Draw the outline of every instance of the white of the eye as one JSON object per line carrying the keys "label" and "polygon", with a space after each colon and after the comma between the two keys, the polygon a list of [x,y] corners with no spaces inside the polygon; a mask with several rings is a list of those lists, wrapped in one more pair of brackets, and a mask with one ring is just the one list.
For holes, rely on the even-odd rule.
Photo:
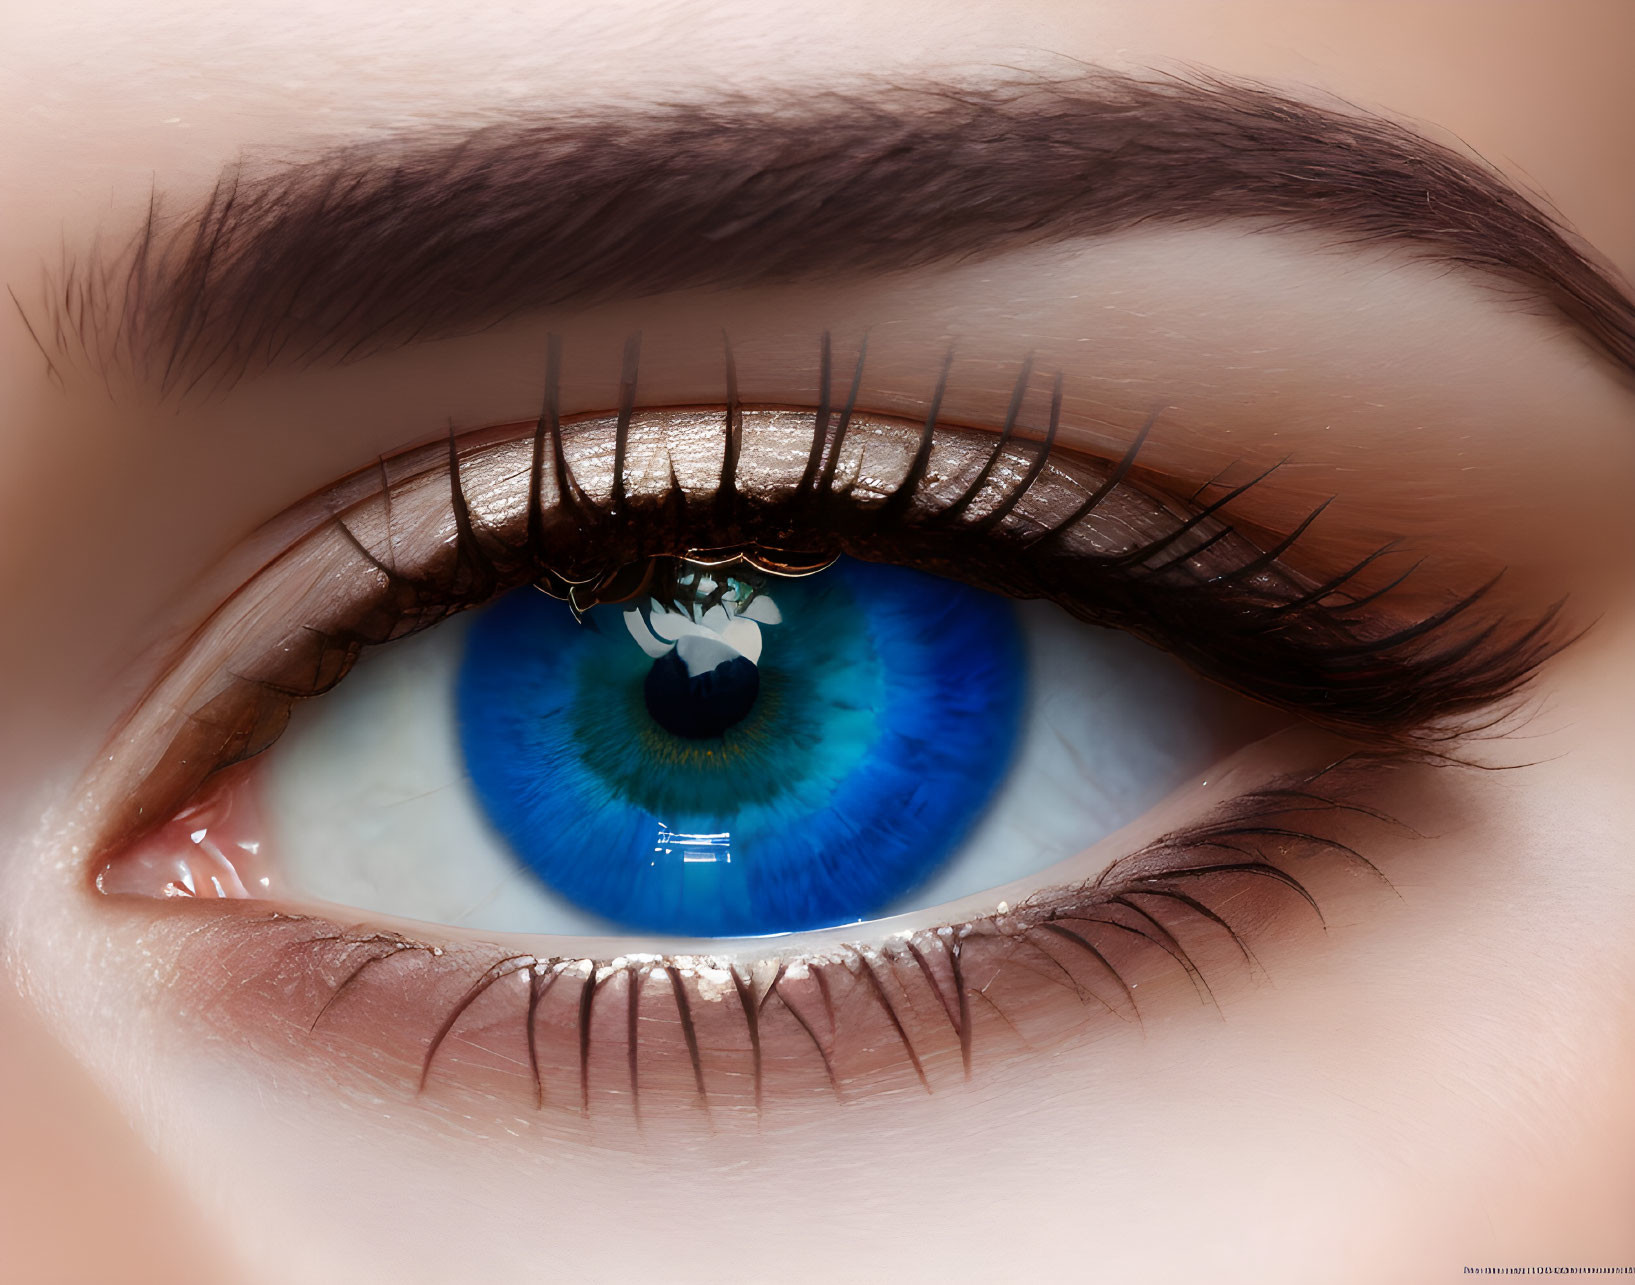
{"label": "white of the eye", "polygon": [[[457,618],[368,658],[332,694],[297,706],[289,731],[267,757],[267,805],[279,867],[294,887],[318,898],[381,913],[498,931],[579,934],[619,931],[545,888],[512,857],[477,805],[460,756],[453,688],[468,620]],[[1114,631],[1086,627],[1048,603],[1018,603],[1027,648],[1028,695],[1011,769],[964,845],[931,878],[884,913],[920,909],[1010,882],[1063,860],[1140,816],[1183,781],[1215,760],[1242,705],[1153,649]],[[710,631],[692,630],[681,635],[720,644]]]}
{"label": "white of the eye", "polygon": [[470,619],[460,615],[370,657],[328,696],[297,705],[287,732],[268,755],[265,800],[277,870],[295,890],[342,905],[436,923],[479,927],[495,931],[594,935],[617,931],[604,920],[554,893],[523,868],[488,822],[471,790],[456,731],[455,680]]}
{"label": "white of the eye", "polygon": [[1128,635],[1079,623],[1053,604],[1035,601],[1015,603],[1027,644],[1028,696],[1009,774],[957,853],[923,884],[900,899],[887,914],[950,901],[1002,885],[1066,859],[1140,817],[1193,774],[1204,770],[1221,755],[1245,703],[1183,669],[1174,659]]}

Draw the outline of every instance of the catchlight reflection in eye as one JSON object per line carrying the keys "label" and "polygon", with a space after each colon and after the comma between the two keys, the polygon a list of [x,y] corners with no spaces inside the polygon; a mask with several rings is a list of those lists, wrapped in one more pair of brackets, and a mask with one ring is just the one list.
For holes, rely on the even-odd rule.
{"label": "catchlight reflection in eye", "polygon": [[939,903],[1021,878],[1064,859],[1136,817],[1241,736],[1245,704],[1130,637],[1078,623],[1052,604],[1018,602],[907,568],[848,560],[800,579],[659,559],[627,597],[582,612],[528,587],[367,658],[333,694],[303,706],[267,760],[263,791],[275,860],[293,889],[359,909],[502,931],[751,936],[832,925]]}

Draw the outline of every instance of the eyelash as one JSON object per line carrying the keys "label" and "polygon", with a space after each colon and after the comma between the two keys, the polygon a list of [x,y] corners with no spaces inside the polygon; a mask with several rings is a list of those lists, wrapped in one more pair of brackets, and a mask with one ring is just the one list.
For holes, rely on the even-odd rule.
{"label": "eyelash", "polygon": [[[1226,520],[1225,509],[1275,469],[1233,486],[1212,482],[1184,504],[1167,497],[1136,463],[1156,413],[1112,465],[1058,447],[1063,379],[1055,378],[1042,442],[1017,432],[1033,372],[1024,362],[1000,433],[938,425],[948,362],[920,427],[857,412],[866,349],[860,346],[844,402],[831,406],[832,341],[823,335],[816,411],[742,406],[728,349],[714,491],[699,503],[677,477],[702,411],[636,410],[637,339],[627,344],[617,414],[581,417],[567,433],[556,405],[562,348],[549,345],[544,409],[528,438],[491,429],[382,462],[312,501],[313,524],[283,555],[318,584],[300,558],[311,541],[338,540],[353,566],[318,564],[350,584],[341,613],[297,619],[279,639],[255,638],[246,655],[212,655],[265,601],[231,597],[115,736],[128,746],[162,745],[157,757],[109,792],[131,802],[92,846],[92,867],[199,795],[212,775],[273,743],[294,703],[332,688],[366,647],[405,636],[522,583],[593,601],[633,563],[709,550],[801,559],[838,553],[909,563],[1002,594],[1050,599],[1084,620],[1128,630],[1172,652],[1204,675],[1369,746],[1312,776],[1273,783],[1115,863],[1101,878],[963,925],[799,961],[824,1012],[866,1000],[879,1036],[930,1090],[929,1063],[952,1049],[968,1072],[976,1010],[1016,1030],[990,989],[1001,979],[1043,969],[1081,1004],[1124,1017],[1091,986],[1093,972],[1133,1004],[1135,952],[1157,950],[1207,997],[1203,971],[1155,905],[1224,936],[1253,971],[1254,952],[1226,909],[1249,884],[1280,888],[1323,918],[1315,895],[1286,866],[1320,855],[1374,870],[1357,850],[1309,819],[1391,821],[1361,801],[1383,773],[1416,762],[1448,762],[1456,739],[1502,719],[1508,698],[1562,645],[1558,606],[1527,623],[1475,614],[1491,583],[1426,614],[1403,618],[1390,603],[1414,568],[1379,582],[1389,546],[1318,582],[1286,563],[1325,505],[1263,547]],[[759,1105],[765,1029],[777,998],[837,1094],[853,1073],[839,1069],[832,1019],[827,1040],[789,996],[791,963],[743,968],[723,959],[488,956],[373,930],[310,932],[306,916],[255,914],[240,902],[219,921],[236,929],[257,922],[287,931],[260,983],[314,1001],[316,1037],[366,991],[375,1004],[400,1002],[371,980],[404,957],[424,963],[397,991],[427,994],[402,1027],[444,1014],[417,1072],[423,1088],[460,1024],[511,978],[523,983],[526,1043],[506,1061],[526,1066],[538,1102],[547,1095],[539,1029],[564,1031],[583,1112],[619,1050],[591,1033],[616,988],[626,993],[622,1059],[630,1088],[655,1074],[636,1058],[643,1021],[678,1025],[688,1060],[676,1073],[685,1091],[706,1099],[703,1048],[745,1041]],[[436,485],[446,498],[419,547],[403,567],[394,512]],[[793,485],[743,489],[760,441],[777,441],[804,465]],[[527,505],[491,521],[469,475],[494,472],[508,486],[527,476]],[[655,494],[629,468],[636,446],[661,435],[670,475]],[[202,652],[218,691],[164,685]],[[699,1015],[736,1011],[738,1037],[723,1026],[701,1045]],[[916,997],[938,1018],[929,1025],[898,1010]],[[239,593],[278,575],[277,559]]]}
{"label": "eyelash", "polygon": [[[1019,1014],[1004,1007],[1005,985],[1022,974],[1050,981],[1087,1021],[1099,1014],[1143,1027],[1135,992],[1152,964],[1183,974],[1200,1003],[1220,1008],[1190,930],[1212,933],[1254,976],[1262,970],[1246,929],[1229,917],[1248,883],[1266,883],[1297,899],[1327,928],[1317,897],[1291,867],[1329,859],[1367,874],[1394,893],[1389,880],[1336,831],[1350,822],[1404,829],[1394,818],[1358,800],[1416,761],[1412,753],[1357,751],[1308,774],[1288,777],[1233,799],[1196,824],[1161,837],[1078,887],[1037,893],[1026,902],[962,925],[901,935],[881,945],[840,944],[791,960],[703,956],[623,956],[613,959],[457,950],[389,932],[335,929],[310,933],[311,920],[284,912],[231,920],[287,935],[260,984],[312,1003],[306,1030],[319,1039],[343,1024],[350,1005],[368,1006],[396,989],[378,971],[404,959],[418,960],[417,985],[444,997],[415,1007],[411,1077],[425,1093],[468,1022],[504,1032],[496,1086],[521,1084],[535,1108],[565,1102],[586,1117],[604,1099],[641,1117],[641,1094],[658,1078],[707,1109],[717,1095],[760,1110],[766,1055],[799,1062],[838,1099],[878,1078],[916,1084],[927,1093],[949,1076],[971,1076],[975,1028],[983,1013],[1026,1043]],[[658,1076],[641,1061],[641,1025],[678,1025],[687,1061]],[[858,1004],[871,1010],[883,1057],[870,1041],[841,1040],[861,1024],[838,1016]],[[749,1091],[722,1094],[710,1082],[747,1082]],[[780,1010],[793,1023],[780,1033],[768,1028]],[[1068,1035],[1054,1018],[1032,1026]]]}
{"label": "eyelash", "polygon": [[[1225,507],[1276,472],[1275,467],[1234,486],[1211,482],[1182,506],[1138,481],[1137,459],[1157,412],[1111,468],[1056,446],[1063,382],[1055,378],[1044,442],[1020,446],[1016,428],[1033,369],[1023,364],[1001,433],[939,427],[937,418],[951,362],[945,364],[922,428],[856,413],[867,347],[860,345],[847,398],[836,413],[829,400],[833,347],[826,333],[820,344],[820,403],[816,411],[744,408],[728,347],[718,483],[707,505],[693,504],[676,476],[677,451],[668,439],[669,482],[658,499],[631,492],[627,472],[634,433],[665,430],[664,411],[636,411],[639,337],[627,342],[617,416],[580,418],[575,439],[612,429],[608,503],[594,503],[570,464],[557,400],[562,348],[550,341],[543,410],[530,437],[526,515],[516,536],[475,520],[459,440],[452,431],[431,467],[423,450],[405,456],[413,473],[394,482],[387,460],[378,465],[379,553],[359,534],[360,476],[351,479],[352,501],[321,499],[325,528],[337,531],[381,588],[371,602],[365,589],[338,620],[302,621],[228,670],[232,685],[183,715],[171,733],[148,729],[168,747],[131,790],[132,805],[96,846],[100,855],[168,818],[218,770],[258,754],[277,738],[295,701],[324,693],[344,676],[364,648],[405,636],[530,580],[560,595],[605,582],[631,563],[698,550],[795,550],[821,530],[823,552],[902,562],[1008,596],[1051,600],[1082,620],[1127,631],[1170,652],[1206,678],[1371,744],[1425,751],[1473,731],[1461,716],[1501,706],[1562,645],[1559,603],[1529,623],[1474,615],[1492,581],[1426,615],[1400,618],[1389,603],[1418,564],[1359,595],[1347,591],[1397,551],[1387,545],[1320,583],[1289,569],[1286,559],[1327,505],[1321,505],[1265,549],[1224,519]],[[448,545],[415,574],[399,567],[392,502],[441,468],[446,478]],[[806,425],[805,466],[790,494],[756,499],[740,489],[746,416],[758,416],[757,430],[789,435],[791,422]],[[870,502],[859,502],[870,448],[893,456],[901,475]],[[939,483],[969,465],[976,474],[951,497],[939,496]],[[842,456],[858,450],[851,486],[837,486]],[[906,459],[885,440],[887,429],[915,445]],[[1052,493],[1079,488],[1051,512]],[[546,476],[555,495],[547,517]]]}

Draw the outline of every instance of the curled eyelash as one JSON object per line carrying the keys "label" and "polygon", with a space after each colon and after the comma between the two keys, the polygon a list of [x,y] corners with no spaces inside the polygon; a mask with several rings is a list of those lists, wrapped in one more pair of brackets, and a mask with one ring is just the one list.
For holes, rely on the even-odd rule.
{"label": "curled eyelash", "polygon": [[[710,555],[737,550],[754,566],[782,557],[821,561],[839,554],[909,556],[920,566],[1014,597],[1052,599],[1083,619],[1127,630],[1170,651],[1204,675],[1345,732],[1365,731],[1399,745],[1423,748],[1472,730],[1459,719],[1505,699],[1565,643],[1559,602],[1523,625],[1477,614],[1498,576],[1424,616],[1365,615],[1404,588],[1419,562],[1382,584],[1355,590],[1396,548],[1388,544],[1320,582],[1294,573],[1284,561],[1330,505],[1325,499],[1269,547],[1259,547],[1224,518],[1227,508],[1276,473],[1278,464],[1237,485],[1208,484],[1222,492],[1147,542],[1092,557],[1062,548],[1065,535],[1092,517],[1118,488],[1127,486],[1160,413],[1150,413],[1119,460],[1078,504],[1049,522],[995,540],[1039,478],[1054,451],[1063,402],[1063,376],[1053,377],[1048,427],[1007,483],[994,477],[1016,441],[1017,424],[1034,370],[1031,356],[1021,365],[1002,429],[978,470],[945,496],[930,463],[954,354],[948,350],[907,470],[879,503],[859,513],[836,488],[837,469],[862,386],[868,344],[860,343],[847,399],[830,437],[831,336],[825,331],[819,344],[820,394],[807,462],[788,512],[747,523],[721,497],[736,497],[742,430],[730,344],[726,345],[727,435],[718,490],[717,521],[708,538]],[[615,439],[616,513],[588,518],[602,539],[583,542],[617,551],[611,558],[561,569],[562,543],[546,540],[543,524],[531,525],[527,553],[547,568],[540,585],[586,606],[632,562],[661,555],[620,542],[612,528],[624,515],[624,480],[636,371],[628,346]],[[561,493],[582,495],[562,450],[560,417],[541,417],[535,429],[535,459],[548,439]],[[560,378],[560,360],[547,368],[547,384]],[[686,544],[677,520],[671,553]],[[824,534],[816,551],[810,548],[813,528]],[[573,519],[583,527],[587,514],[576,505]]]}
{"label": "curled eyelash", "polygon": [[[876,506],[859,515],[836,490],[836,472],[862,384],[867,343],[860,344],[848,398],[828,439],[831,337],[824,333],[820,356],[822,388],[806,470],[796,491],[798,518],[825,534],[817,557],[878,552],[879,531],[892,528],[892,553],[905,543],[902,530],[936,533],[935,546],[915,550],[921,565],[1014,597],[1048,597],[1088,620],[1129,630],[1179,654],[1201,672],[1343,730],[1381,732],[1402,742],[1438,719],[1434,737],[1459,734],[1447,721],[1503,698],[1561,646],[1559,602],[1520,630],[1492,618],[1461,628],[1498,583],[1498,576],[1426,616],[1381,622],[1359,614],[1401,589],[1420,564],[1363,593],[1350,588],[1396,550],[1388,544],[1320,583],[1295,574],[1283,562],[1332,501],[1321,502],[1269,548],[1259,548],[1222,517],[1226,508],[1276,473],[1278,465],[1229,488],[1160,536],[1114,553],[1086,558],[1076,551],[1064,576],[1060,542],[1129,480],[1159,414],[1150,413],[1117,463],[1075,508],[1013,538],[1041,564],[1025,570],[976,545],[1015,512],[1050,459],[1060,421],[1063,392],[1061,373],[1054,377],[1048,426],[1025,467],[1008,485],[994,485],[994,473],[1011,446],[1032,371],[1031,358],[1022,365],[1002,431],[976,474],[951,496],[924,495],[953,353],[947,353],[916,448],[904,475]],[[619,540],[612,528],[626,517],[625,474],[640,339],[627,346],[615,437],[614,504],[600,514],[572,507],[582,544],[617,550],[613,559],[562,569],[562,552],[531,519],[528,553],[545,569],[541,586],[568,591],[608,582],[629,562],[656,555]],[[709,554],[740,551],[753,563],[779,557],[812,539],[787,518],[751,530],[731,519],[713,528]],[[718,491],[717,513],[734,514],[742,425],[730,344],[727,349],[727,431]],[[562,449],[560,416],[551,415],[536,425],[536,460],[548,438],[561,493],[583,496]],[[1210,594],[1210,640],[1188,646],[1189,621]],[[1234,544],[1237,557],[1214,562],[1208,556]],[[451,483],[460,490],[459,460],[450,457]],[[600,601],[594,590],[574,595],[581,606]],[[559,357],[547,370],[548,383],[561,378]],[[914,503],[929,500],[925,514],[910,518]],[[1434,683],[1403,684],[1407,671]],[[461,538],[479,539],[461,525]]]}
{"label": "curled eyelash", "polygon": [[[379,492],[351,487],[307,537],[344,544],[356,598],[236,658],[211,692],[157,703],[178,710],[168,726],[125,726],[118,735],[163,746],[125,790],[134,802],[112,821],[98,855],[165,819],[215,771],[261,752],[280,735],[294,702],[329,690],[367,648],[399,638],[528,582],[581,607],[651,586],[648,569],[676,559],[741,560],[776,575],[811,570],[840,554],[908,564],[1013,597],[1049,599],[1084,621],[1128,631],[1169,651],[1201,675],[1346,735],[1397,748],[1442,749],[1493,720],[1539,666],[1565,644],[1558,605],[1525,622],[1485,609],[1492,581],[1427,613],[1397,605],[1415,566],[1380,581],[1394,548],[1383,548],[1320,581],[1291,569],[1287,557],[1320,519],[1322,504],[1271,542],[1258,542],[1231,522],[1230,507],[1277,469],[1237,483],[1212,482],[1187,502],[1168,495],[1140,472],[1139,456],[1160,415],[1151,413],[1116,462],[1096,461],[1056,447],[1064,381],[1052,377],[1049,419],[1038,440],[1019,429],[1035,372],[1024,362],[1000,434],[940,424],[952,353],[918,427],[858,412],[868,349],[860,343],[838,414],[830,402],[835,346],[825,334],[818,355],[824,383],[815,412],[743,406],[729,343],[722,352],[728,395],[717,429],[702,429],[708,413],[638,410],[639,336],[626,343],[616,414],[582,419],[570,432],[560,416],[561,343],[548,342],[541,412],[530,437],[469,446],[451,431],[443,448],[379,466]],[[495,518],[492,493],[473,494],[470,461],[518,447],[509,479],[526,477],[526,504]],[[396,492],[433,482],[447,504],[435,537],[400,538]],[[672,430],[716,471],[708,486],[678,481]],[[764,475],[783,456],[799,458],[800,474],[771,486]]]}
{"label": "curled eyelash", "polygon": [[[1261,928],[1267,899],[1245,896],[1251,886],[1291,900],[1326,930],[1324,913],[1301,868],[1330,862],[1361,873],[1395,895],[1391,882],[1350,840],[1357,826],[1407,831],[1400,821],[1358,800],[1414,759],[1412,755],[1356,752],[1317,771],[1281,779],[1229,801],[1200,822],[1157,839],[1084,884],[1042,892],[965,924],[899,935],[883,942],[843,942],[791,957],[630,955],[603,959],[523,953],[457,954],[395,934],[327,932],[296,938],[287,949],[303,975],[330,978],[310,1027],[321,1038],[371,1006],[370,982],[391,966],[439,973],[460,992],[431,1022],[422,1012],[417,1059],[417,1091],[436,1092],[493,1032],[527,1048],[522,1092],[538,1109],[550,1105],[588,1115],[606,1109],[628,1110],[639,1123],[643,1095],[657,1093],[764,1110],[765,1059],[777,1058],[781,1078],[801,1077],[844,1101],[867,1081],[896,1078],[929,1094],[976,1074],[993,1045],[1062,1026],[1058,1017],[1029,1019],[1030,992],[1052,989],[1087,1022],[1109,1017],[1132,1031],[1146,1029],[1140,986],[1157,991],[1167,971],[1189,987],[1199,1005],[1225,1016],[1217,972],[1236,959],[1253,983],[1267,976],[1250,939]],[[646,1060],[663,1043],[682,1054],[666,1076]],[[642,1031],[666,1024],[672,1029],[662,1038]]]}

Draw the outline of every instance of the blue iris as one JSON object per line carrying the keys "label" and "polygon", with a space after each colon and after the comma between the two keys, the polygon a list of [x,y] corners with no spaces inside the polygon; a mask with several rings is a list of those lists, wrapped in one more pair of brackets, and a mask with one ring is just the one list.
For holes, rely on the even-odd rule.
{"label": "blue iris", "polygon": [[[472,623],[457,681],[458,729],[471,783],[485,813],[522,863],[561,895],[619,924],[658,932],[704,936],[752,935],[835,925],[871,915],[921,882],[959,846],[1007,772],[1024,700],[1024,647],[1014,611],[1006,599],[904,568],[844,559],[814,577],[766,580],[758,595],[723,577],[725,607],[704,597],[679,613],[718,625],[743,607],[745,621],[723,635],[700,628],[670,644],[679,624],[674,604],[648,619],[626,620],[626,606],[596,608],[581,625],[564,605],[528,587],[499,600]],[[744,635],[758,632],[758,655],[744,653]]]}

